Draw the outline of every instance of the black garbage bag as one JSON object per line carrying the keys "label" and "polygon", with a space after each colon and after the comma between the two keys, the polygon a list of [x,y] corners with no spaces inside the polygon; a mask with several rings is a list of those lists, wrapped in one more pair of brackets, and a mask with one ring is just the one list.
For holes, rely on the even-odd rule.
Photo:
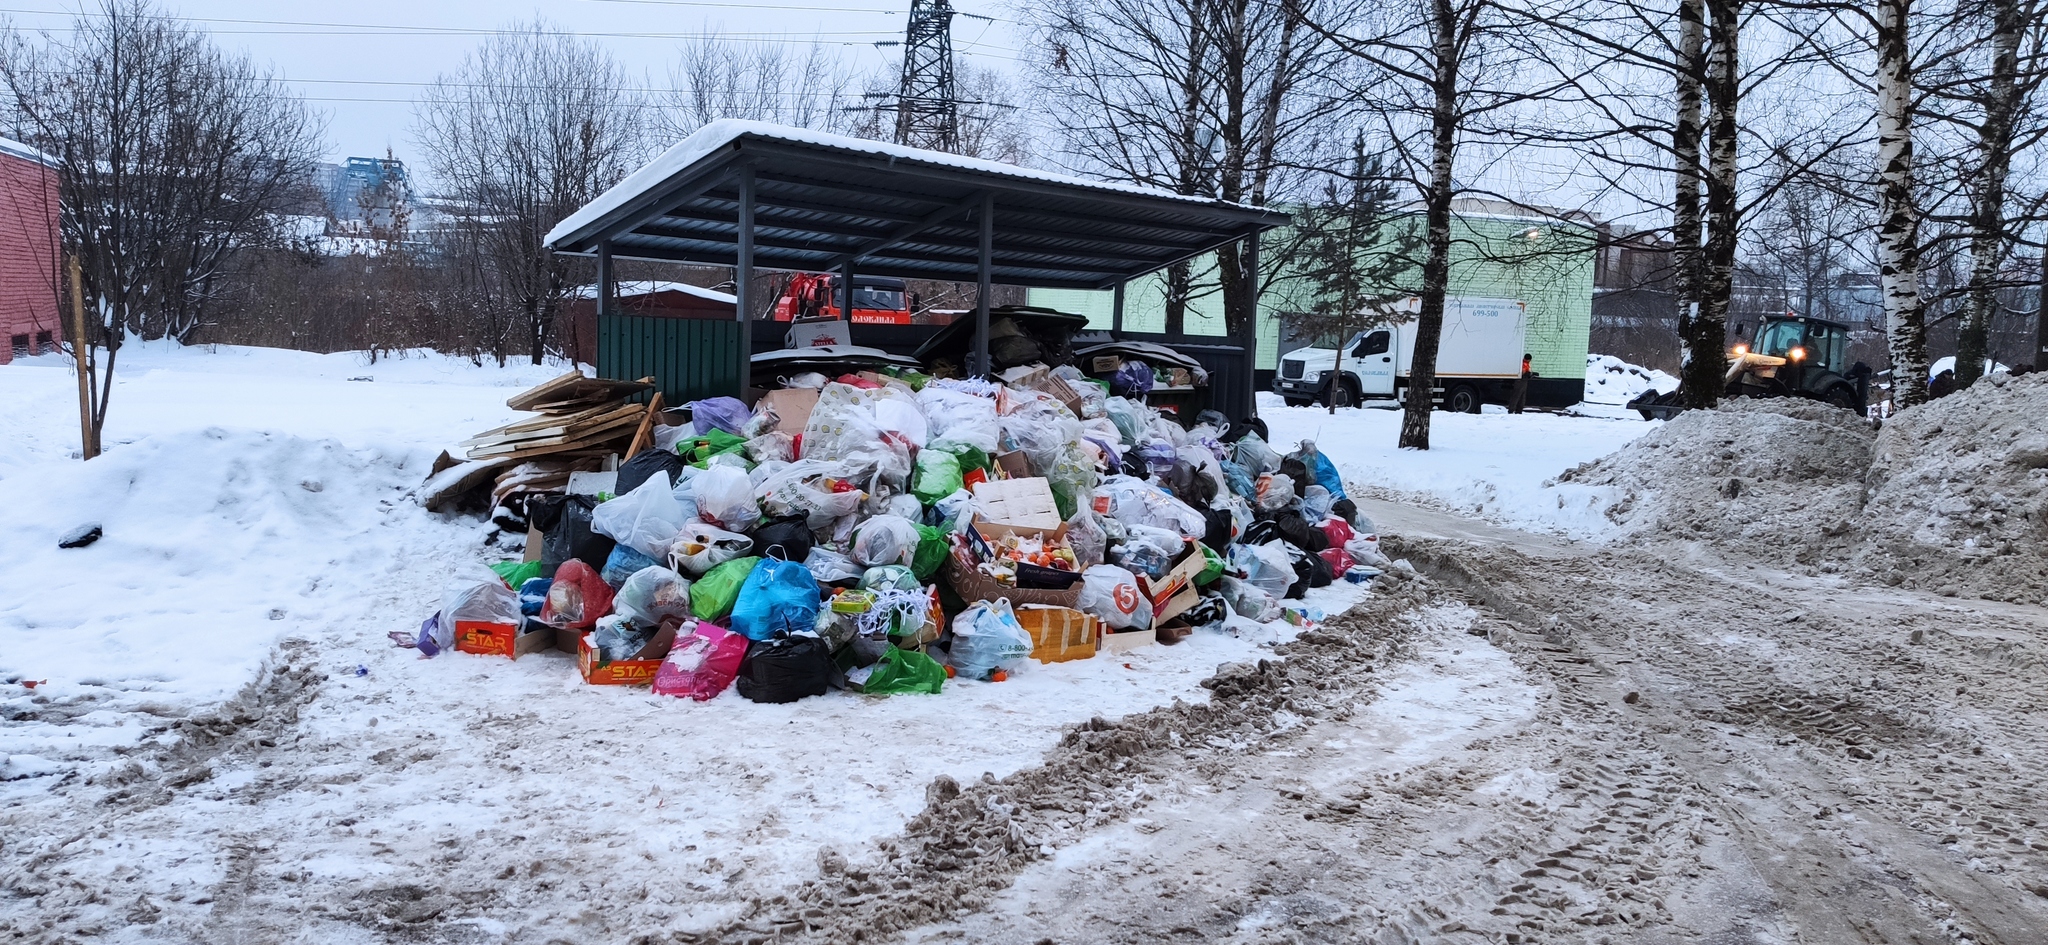
{"label": "black garbage bag", "polygon": [[1309,552],[1290,542],[1281,542],[1296,575],[1296,581],[1290,585],[1285,596],[1289,599],[1299,599],[1303,597],[1307,589],[1328,586],[1333,582],[1334,576],[1329,564],[1319,555]]}
{"label": "black garbage bag", "polygon": [[752,535],[756,552],[764,555],[776,553],[776,548],[780,549],[779,557],[786,561],[803,562],[809,555],[815,543],[815,535],[806,523],[806,515],[792,515],[769,520],[755,529]]}
{"label": "black garbage bag", "polygon": [[1348,498],[1336,500],[1331,507],[1332,514],[1350,524],[1356,526],[1359,521],[1360,514],[1355,502]]}
{"label": "black garbage bag", "polygon": [[1247,544],[1264,544],[1276,540],[1283,540],[1311,552],[1318,552],[1328,547],[1328,537],[1320,530],[1310,525],[1300,515],[1290,511],[1283,511],[1276,513],[1263,513],[1247,530],[1241,541]]}
{"label": "black garbage bag", "polygon": [[822,638],[806,635],[786,635],[750,644],[736,680],[737,690],[741,696],[757,703],[791,703],[809,696],[825,694],[829,690],[834,668],[828,645]]}
{"label": "black garbage bag", "polygon": [[646,482],[658,472],[666,472],[672,488],[678,480],[685,463],[681,456],[671,451],[650,448],[642,451],[621,465],[618,470],[616,486],[613,491],[615,495],[625,495]]}
{"label": "black garbage bag", "polygon": [[1279,472],[1291,478],[1294,493],[1298,497],[1304,497],[1306,486],[1317,483],[1310,476],[1309,470],[1301,459],[1292,457],[1282,457]]}
{"label": "black garbage bag", "polygon": [[1232,533],[1234,526],[1234,519],[1229,509],[1221,509],[1209,508],[1205,513],[1205,532],[1202,539],[1202,543],[1227,558],[1229,546],[1232,540]]}
{"label": "black garbage bag", "polygon": [[588,562],[606,562],[616,545],[612,538],[594,532],[591,527],[591,514],[598,502],[594,496],[556,494],[541,497],[528,502],[529,522],[543,532],[541,577],[551,577],[563,562],[573,559]]}

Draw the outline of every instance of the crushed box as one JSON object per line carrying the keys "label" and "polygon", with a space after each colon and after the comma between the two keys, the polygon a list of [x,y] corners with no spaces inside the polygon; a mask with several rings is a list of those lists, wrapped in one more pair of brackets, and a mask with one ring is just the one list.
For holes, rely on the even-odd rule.
{"label": "crushed box", "polygon": [[454,629],[455,649],[460,652],[478,655],[505,656],[516,660],[519,656],[541,651],[554,645],[554,630],[549,628],[522,634],[518,625],[492,622],[457,620]]}
{"label": "crushed box", "polygon": [[1199,593],[1193,584],[1207,564],[1207,559],[1194,542],[1189,542],[1171,568],[1157,580],[1149,580],[1142,575],[1138,576],[1154,609],[1155,621],[1162,622],[1172,619],[1199,602]]}
{"label": "crushed box", "polygon": [[632,659],[603,661],[590,641],[591,634],[582,634],[578,642],[577,657],[579,671],[586,683],[593,685],[650,685],[661,664],[675,641],[678,629],[674,624],[665,622],[659,631]]}

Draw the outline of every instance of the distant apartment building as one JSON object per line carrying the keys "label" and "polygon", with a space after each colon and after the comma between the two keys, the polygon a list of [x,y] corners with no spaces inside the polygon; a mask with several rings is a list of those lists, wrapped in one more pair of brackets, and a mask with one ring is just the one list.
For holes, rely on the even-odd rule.
{"label": "distant apartment building", "polygon": [[314,174],[314,186],[325,198],[329,222],[329,235],[335,236],[404,239],[411,226],[414,200],[410,178],[403,161],[390,158],[349,157],[343,163],[317,165]]}
{"label": "distant apartment building", "polygon": [[59,230],[59,181],[56,161],[31,147],[0,137],[0,341],[0,364],[54,350],[64,337],[60,316],[59,289],[61,260]]}

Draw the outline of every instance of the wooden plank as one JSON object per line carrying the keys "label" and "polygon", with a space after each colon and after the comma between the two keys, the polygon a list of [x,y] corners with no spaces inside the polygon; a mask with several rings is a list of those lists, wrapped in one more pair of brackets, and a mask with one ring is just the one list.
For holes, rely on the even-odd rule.
{"label": "wooden plank", "polygon": [[477,459],[511,456],[528,456],[570,448],[577,444],[627,436],[626,428],[631,427],[636,418],[629,413],[614,420],[594,425],[566,434],[543,438],[496,444],[476,448],[469,451],[470,458]]}
{"label": "wooden plank", "polygon": [[637,428],[633,439],[626,454],[627,458],[636,457],[649,442],[653,421],[662,409],[663,395],[660,391],[656,391],[648,405],[648,409]]}
{"label": "wooden plank", "polygon": [[527,390],[506,400],[507,407],[520,410],[530,409],[530,405],[560,398],[556,395],[564,394],[579,382],[585,379],[580,371],[571,371]]}
{"label": "wooden plank", "polygon": [[642,405],[622,404],[602,411],[593,411],[589,417],[573,423],[562,423],[526,430],[481,434],[457,445],[475,452],[474,448],[575,436],[600,428],[639,418],[643,411]]}
{"label": "wooden plank", "polygon": [[652,377],[632,381],[585,377],[578,373],[567,374],[508,399],[506,404],[514,409],[532,410],[544,405],[552,405],[568,402],[614,400],[633,395],[649,389],[654,385]]}

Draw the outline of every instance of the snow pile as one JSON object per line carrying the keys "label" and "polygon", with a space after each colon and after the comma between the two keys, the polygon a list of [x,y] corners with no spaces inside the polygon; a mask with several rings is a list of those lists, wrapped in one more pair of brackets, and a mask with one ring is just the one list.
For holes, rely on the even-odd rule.
{"label": "snow pile", "polygon": [[[431,454],[348,449],[336,441],[213,428],[144,438],[83,464],[67,460],[30,465],[0,480],[0,507],[10,510],[8,526],[0,534],[0,636],[0,681],[48,680],[35,689],[7,686],[0,707],[15,721],[0,732],[0,755],[47,753],[82,761],[81,749],[134,743],[151,723],[225,698],[245,684],[286,634],[325,641],[359,620],[370,595],[405,582],[385,578],[426,554],[460,554],[475,541],[472,528],[440,525],[413,504],[394,501],[423,475]],[[58,549],[65,535],[96,523],[104,536],[86,548]]]}
{"label": "snow pile", "polygon": [[1966,390],[1899,414],[1883,427],[1866,479],[1867,495],[1860,564],[1874,571],[1883,582],[2002,600],[2036,602],[2048,599],[2048,432],[2048,374],[2012,376],[1995,373]]}
{"label": "snow pile", "polygon": [[1642,367],[1608,355],[1588,354],[1584,385],[1583,402],[1587,404],[1615,406],[1625,405],[1651,388],[1663,394],[1676,390],[1679,385],[1678,379],[1662,371]]}
{"label": "snow pile", "polygon": [[1612,488],[1617,495],[1605,514],[1629,535],[1711,541],[1736,545],[1765,560],[1823,562],[1830,547],[1840,548],[1840,541],[1816,540],[1845,534],[1860,513],[1863,474],[1870,464],[1875,433],[1861,416],[1816,402],[1796,399],[1740,400],[1726,402],[1716,410],[1691,410],[1609,456],[1572,469],[1557,478],[1561,484]]}

